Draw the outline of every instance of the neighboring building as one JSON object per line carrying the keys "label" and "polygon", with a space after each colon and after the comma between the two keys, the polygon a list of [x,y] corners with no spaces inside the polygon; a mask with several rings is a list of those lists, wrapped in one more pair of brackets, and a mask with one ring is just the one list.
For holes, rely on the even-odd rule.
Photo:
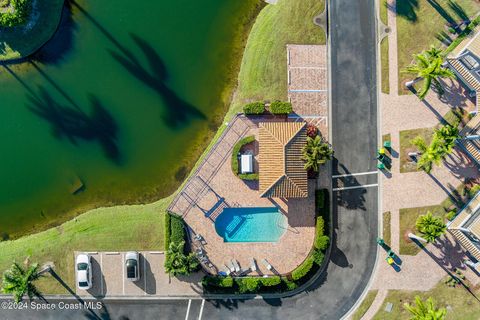
{"label": "neighboring building", "polygon": [[480,271],[480,191],[460,212],[447,226],[448,231],[454,236],[476,261],[474,266],[477,271]]}
{"label": "neighboring building", "polygon": [[259,189],[261,197],[274,198],[300,198],[308,196],[308,180],[307,175],[302,158],[302,150],[306,143],[306,122],[266,122],[259,124]]}
{"label": "neighboring building", "polygon": [[480,167],[480,113],[475,116],[469,121],[465,127],[461,130],[460,134],[463,138],[457,142]]}

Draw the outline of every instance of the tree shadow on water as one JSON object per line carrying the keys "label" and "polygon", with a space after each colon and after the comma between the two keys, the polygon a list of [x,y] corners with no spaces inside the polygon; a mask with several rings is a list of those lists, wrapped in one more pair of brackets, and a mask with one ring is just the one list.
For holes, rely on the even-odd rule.
{"label": "tree shadow on water", "polygon": [[136,35],[130,34],[132,39],[142,52],[148,61],[148,68],[144,67],[134,55],[126,50],[121,50],[121,54],[110,49],[109,51],[113,58],[119,63],[136,78],[155,91],[165,103],[166,109],[162,117],[166,125],[173,128],[177,128],[192,118],[198,118],[205,119],[205,115],[188,102],[184,100],[165,84],[167,76],[167,70],[163,61],[154,48],[143,39]]}
{"label": "tree shadow on water", "polygon": [[90,95],[90,100],[91,112],[88,114],[78,108],[74,108],[63,105],[56,101],[43,87],[39,87],[39,94],[29,94],[30,105],[28,107],[33,113],[47,121],[51,124],[55,136],[60,139],[66,137],[72,144],[77,145],[78,140],[91,141],[97,141],[101,146],[107,158],[120,165],[121,157],[117,143],[118,128],[114,119],[100,101],[95,95]]}

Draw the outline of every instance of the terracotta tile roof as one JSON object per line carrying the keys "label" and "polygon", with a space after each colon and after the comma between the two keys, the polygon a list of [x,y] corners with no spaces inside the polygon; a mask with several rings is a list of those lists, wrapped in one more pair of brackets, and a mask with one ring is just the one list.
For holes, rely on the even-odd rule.
{"label": "terracotta tile roof", "polygon": [[262,197],[275,198],[296,198],[308,196],[307,173],[304,167],[304,163],[302,159],[302,150],[306,143],[306,123],[302,122],[268,122],[259,124],[259,174],[260,184],[259,189]]}

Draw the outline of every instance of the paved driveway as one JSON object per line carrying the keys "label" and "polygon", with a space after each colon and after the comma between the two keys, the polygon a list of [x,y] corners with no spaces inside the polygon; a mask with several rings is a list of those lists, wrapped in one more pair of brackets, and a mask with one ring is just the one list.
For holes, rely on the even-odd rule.
{"label": "paved driveway", "polygon": [[[106,297],[128,297],[151,296],[174,296],[183,295],[196,296],[200,289],[200,282],[203,274],[199,273],[187,278],[170,278],[164,271],[164,260],[165,256],[163,252],[155,251],[144,251],[140,252],[140,280],[133,282],[126,279],[125,272],[125,252],[90,252],[89,254],[92,258],[92,279],[93,284],[91,289],[86,291],[76,288],[76,293],[82,297],[93,297],[97,298]],[[80,253],[81,252],[75,252],[75,257]]]}

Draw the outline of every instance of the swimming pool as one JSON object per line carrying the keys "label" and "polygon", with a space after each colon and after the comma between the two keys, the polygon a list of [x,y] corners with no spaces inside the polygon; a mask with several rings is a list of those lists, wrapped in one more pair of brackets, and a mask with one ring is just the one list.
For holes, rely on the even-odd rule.
{"label": "swimming pool", "polygon": [[274,207],[244,207],[242,208],[225,208],[215,221],[215,227],[218,234],[223,237],[225,242],[277,242],[285,232],[288,226],[286,217],[279,212],[278,208]]}

